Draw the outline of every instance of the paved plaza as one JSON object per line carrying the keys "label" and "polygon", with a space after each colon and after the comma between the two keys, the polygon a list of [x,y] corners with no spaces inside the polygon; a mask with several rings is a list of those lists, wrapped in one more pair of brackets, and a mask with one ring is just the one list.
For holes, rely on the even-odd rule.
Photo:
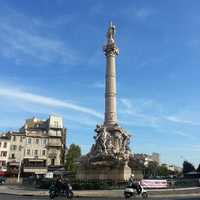
{"label": "paved plaza", "polygon": [[[12,200],[10,199],[15,200],[45,200],[49,199],[48,197],[44,197],[30,196],[18,196],[12,195],[0,194],[0,199],[5,200]],[[166,200],[199,200],[200,198],[200,197],[193,197],[187,196],[189,197],[170,197],[166,198],[160,197],[155,198],[155,197],[153,198],[149,198],[149,200],[155,200],[159,199]],[[101,198],[95,197],[97,198],[91,197],[93,198],[74,198],[74,200],[103,200],[107,199],[112,200],[110,199],[117,200],[121,200],[125,198]],[[55,198],[55,200],[57,199],[60,200],[64,200],[64,198],[60,197],[59,198]],[[142,199],[140,198],[136,198],[137,200]]]}
{"label": "paved plaza", "polygon": [[[13,186],[3,185],[1,186],[0,187],[0,200],[6,200],[10,199],[15,200],[24,200],[22,199],[31,200],[36,200],[49,199],[48,196],[48,190],[39,190],[34,188],[30,189],[25,188],[18,186]],[[156,199],[169,200],[188,199],[188,200],[192,199],[196,200],[196,199],[200,200],[200,188],[196,187],[197,188],[185,188],[173,189],[153,190],[149,191],[149,199],[152,200]],[[92,200],[93,199],[114,199],[118,200],[120,199],[124,199],[123,194],[123,190],[86,190],[82,191],[74,191],[75,197],[74,199]],[[65,199],[62,197],[57,197],[59,198],[54,198],[57,199]],[[142,199],[140,198],[135,198],[138,199]]]}

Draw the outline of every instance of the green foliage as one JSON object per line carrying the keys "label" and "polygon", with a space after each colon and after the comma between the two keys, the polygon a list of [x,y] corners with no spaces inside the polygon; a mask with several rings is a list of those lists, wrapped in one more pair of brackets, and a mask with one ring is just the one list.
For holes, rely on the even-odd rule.
{"label": "green foliage", "polygon": [[159,176],[166,177],[170,174],[170,172],[167,168],[166,166],[162,165],[158,168],[158,172]]}
{"label": "green foliage", "polygon": [[110,182],[104,181],[97,181],[99,180],[95,181],[94,180],[92,181],[80,181],[80,182],[78,181],[73,183],[72,186],[74,190],[95,190],[110,189],[112,188],[112,184],[108,183]]}
{"label": "green foliage", "polygon": [[133,170],[133,174],[134,173],[138,171],[139,171],[143,173],[143,177],[146,178],[165,178],[175,176],[173,177],[178,177],[182,175],[183,174],[177,171],[172,171],[168,169],[166,164],[164,164],[160,166],[157,162],[153,161],[150,161],[146,167],[144,164],[144,160],[140,159],[135,159],[132,156],[129,162],[129,167]]}
{"label": "green foliage", "polygon": [[143,170],[145,168],[144,163],[139,160],[135,160],[133,159],[129,161],[129,166],[131,169],[138,170]]}
{"label": "green foliage", "polygon": [[170,171],[167,167],[167,166],[163,164],[164,165],[159,166],[158,163],[154,162],[149,162],[148,166],[145,169],[145,177],[159,177],[166,178],[173,175],[174,176],[179,176],[179,173],[176,171]]}
{"label": "green foliage", "polygon": [[158,163],[156,162],[152,161],[148,163],[148,165],[145,170],[145,176],[152,177],[154,177],[158,175]]}
{"label": "green foliage", "polygon": [[195,166],[194,168],[193,164],[189,163],[191,162],[185,161],[183,163],[183,174],[190,172],[194,172],[195,170]]}
{"label": "green foliage", "polygon": [[76,163],[79,158],[80,158],[81,154],[81,149],[79,145],[71,144],[68,151],[66,155],[65,162],[65,169],[68,171],[72,171],[70,172],[76,173],[77,171],[77,167],[78,169],[77,163]]}

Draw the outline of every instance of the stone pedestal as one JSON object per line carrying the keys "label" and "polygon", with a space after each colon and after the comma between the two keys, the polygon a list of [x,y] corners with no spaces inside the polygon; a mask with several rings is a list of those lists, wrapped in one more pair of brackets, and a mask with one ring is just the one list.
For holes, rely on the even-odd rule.
{"label": "stone pedestal", "polygon": [[80,168],[77,174],[77,179],[82,180],[111,180],[115,182],[123,181],[127,181],[130,178],[131,172],[130,166],[129,168],[127,164],[123,164],[125,165],[115,166],[106,166],[102,165],[94,166],[90,166],[87,168]]}

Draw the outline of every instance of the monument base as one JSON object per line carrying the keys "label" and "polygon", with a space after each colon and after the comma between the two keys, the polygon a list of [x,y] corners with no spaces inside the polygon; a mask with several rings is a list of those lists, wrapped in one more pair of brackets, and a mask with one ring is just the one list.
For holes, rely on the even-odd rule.
{"label": "monument base", "polygon": [[110,180],[118,182],[119,181],[127,181],[130,177],[131,173],[131,169],[126,163],[125,165],[115,166],[93,166],[85,168],[79,168],[76,178],[80,180]]}

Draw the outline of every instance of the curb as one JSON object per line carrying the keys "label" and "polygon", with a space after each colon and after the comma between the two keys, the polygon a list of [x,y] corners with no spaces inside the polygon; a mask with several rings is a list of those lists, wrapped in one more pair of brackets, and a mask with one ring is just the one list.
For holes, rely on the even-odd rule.
{"label": "curb", "polygon": [[[196,193],[192,194],[182,194],[166,195],[149,195],[149,198],[169,198],[173,197],[171,198],[182,197],[200,197],[200,194],[195,194]],[[119,197],[113,196],[114,197],[110,196],[83,196],[75,195],[74,198],[81,198],[79,199],[84,198],[109,198],[107,199],[111,198],[113,199],[118,198],[122,198],[125,196],[117,196]],[[26,194],[18,194],[4,193],[0,193],[1,194],[12,196],[18,196],[31,197],[35,196],[33,197],[48,197],[48,195],[42,195]]]}
{"label": "curb", "polygon": [[[176,189],[168,190],[162,194],[163,191],[159,191],[147,190],[149,194],[149,197],[161,198],[176,197],[200,197],[200,188],[180,188],[177,190]],[[101,191],[88,191],[90,192],[84,191],[74,191],[74,197],[77,198],[95,198],[93,197],[102,198],[122,198],[123,196],[123,190],[104,191],[100,190]],[[34,194],[33,191],[29,193],[30,192],[25,193],[18,191],[17,191],[13,189],[12,191],[0,191],[0,194],[10,195],[21,196],[25,196],[48,197],[48,191],[42,191]],[[179,193],[183,190],[183,194]],[[156,192],[158,192],[159,193],[157,195]]]}

